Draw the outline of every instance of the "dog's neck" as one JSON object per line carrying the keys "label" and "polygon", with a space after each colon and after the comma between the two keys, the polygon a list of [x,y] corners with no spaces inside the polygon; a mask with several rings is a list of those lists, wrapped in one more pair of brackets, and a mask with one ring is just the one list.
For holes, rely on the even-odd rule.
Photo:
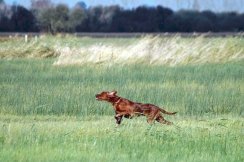
{"label": "dog's neck", "polygon": [[118,103],[121,99],[121,97],[117,96],[115,96],[109,99],[111,100],[107,101],[113,104],[113,105]]}

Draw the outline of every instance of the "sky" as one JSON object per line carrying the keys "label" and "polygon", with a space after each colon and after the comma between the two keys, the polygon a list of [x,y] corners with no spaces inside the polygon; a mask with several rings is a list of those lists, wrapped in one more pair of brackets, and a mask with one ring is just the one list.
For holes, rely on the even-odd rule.
{"label": "sky", "polygon": [[[140,5],[155,6],[160,5],[171,8],[172,9],[176,11],[176,10],[185,9],[196,9],[201,11],[204,10],[211,10],[215,12],[236,11],[234,12],[244,13],[244,0],[53,0],[51,1],[57,4],[58,3],[64,3],[68,5],[69,7],[73,7],[76,3],[76,2],[81,1],[85,2],[88,7],[92,6],[101,5],[114,5],[116,4],[121,6],[125,8],[131,8],[136,7]],[[3,0],[8,4],[13,4],[14,2],[18,4],[22,5],[26,7],[30,7],[30,0]]]}

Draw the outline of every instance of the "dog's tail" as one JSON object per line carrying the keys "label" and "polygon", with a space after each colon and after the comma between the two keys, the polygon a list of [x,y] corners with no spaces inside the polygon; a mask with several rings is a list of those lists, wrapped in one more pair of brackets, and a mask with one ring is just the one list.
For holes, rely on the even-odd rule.
{"label": "dog's tail", "polygon": [[172,115],[176,114],[178,112],[168,112],[163,109],[159,108],[160,111],[165,114]]}

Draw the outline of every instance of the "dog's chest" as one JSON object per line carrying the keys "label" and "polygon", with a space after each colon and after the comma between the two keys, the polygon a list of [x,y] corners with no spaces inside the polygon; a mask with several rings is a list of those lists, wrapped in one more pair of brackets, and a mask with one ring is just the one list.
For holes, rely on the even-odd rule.
{"label": "dog's chest", "polygon": [[127,101],[121,101],[121,102],[114,104],[113,105],[113,109],[114,107],[115,111],[123,112],[127,111],[131,111],[131,110],[133,106],[134,105]]}

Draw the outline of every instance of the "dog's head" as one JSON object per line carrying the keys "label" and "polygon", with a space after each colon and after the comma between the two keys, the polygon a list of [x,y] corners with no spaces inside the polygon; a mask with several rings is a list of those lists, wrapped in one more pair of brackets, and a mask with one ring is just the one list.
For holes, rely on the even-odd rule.
{"label": "dog's head", "polygon": [[95,96],[97,100],[102,101],[108,101],[108,102],[112,100],[112,99],[116,97],[116,95],[117,91],[110,91],[112,92],[106,91],[101,92],[100,94],[96,94]]}

